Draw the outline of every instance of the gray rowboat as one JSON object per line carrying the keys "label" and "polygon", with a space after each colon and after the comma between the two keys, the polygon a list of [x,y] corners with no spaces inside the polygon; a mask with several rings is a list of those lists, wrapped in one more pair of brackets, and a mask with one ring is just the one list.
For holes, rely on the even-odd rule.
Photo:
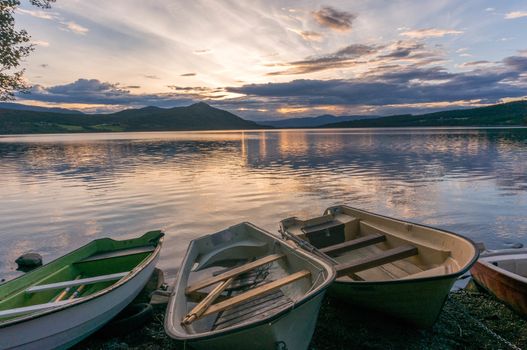
{"label": "gray rowboat", "polygon": [[174,289],[169,301],[165,322],[165,329],[168,335],[197,349],[275,349],[306,350],[309,344],[313,333],[324,292],[335,276],[334,268],[328,262],[304,251],[249,223],[241,223],[222,231],[193,240],[190,244],[174,285]]}

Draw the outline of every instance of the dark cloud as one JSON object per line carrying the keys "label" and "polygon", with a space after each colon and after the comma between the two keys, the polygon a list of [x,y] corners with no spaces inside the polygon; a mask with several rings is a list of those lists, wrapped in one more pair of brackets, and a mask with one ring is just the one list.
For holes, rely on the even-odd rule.
{"label": "dark cloud", "polygon": [[161,78],[155,75],[144,75],[145,78],[150,79],[157,80]]}
{"label": "dark cloud", "polygon": [[519,71],[523,71],[525,74],[527,71],[527,56],[512,56],[505,58],[503,61],[506,65],[514,69]]}
{"label": "dark cloud", "polygon": [[519,56],[513,56],[504,59],[499,66],[484,70],[476,69],[470,72],[454,73],[447,72],[445,68],[439,66],[426,68],[416,65],[398,66],[390,65],[389,69],[373,70],[357,79],[309,80],[295,80],[284,83],[251,84],[240,87],[227,88],[226,91],[244,94],[250,97],[263,97],[273,101],[292,104],[299,103],[306,106],[325,105],[365,105],[376,106],[406,104],[439,103],[452,102],[464,100],[479,100],[483,103],[495,103],[505,97],[521,97],[527,95],[527,90],[517,87],[523,82],[522,74],[527,70],[527,57]]}
{"label": "dark cloud", "polygon": [[196,76],[196,73],[184,73],[186,74],[181,74],[182,77],[187,77]]}
{"label": "dark cloud", "polygon": [[188,105],[195,100],[184,95],[176,93],[144,94],[132,94],[129,89],[140,88],[136,85],[126,86],[121,87],[119,84],[104,82],[94,79],[79,79],[73,83],[48,87],[37,85],[33,86],[29,94],[23,96],[24,98],[53,103],[73,103],[90,104],[113,105],[142,106],[151,105],[171,107],[178,105]]}
{"label": "dark cloud", "polygon": [[305,60],[295,61],[284,64],[287,68],[287,70],[268,73],[268,75],[282,75],[305,74],[330,69],[346,67],[350,66],[356,63],[355,60],[363,56],[373,54],[379,51],[382,47],[378,46],[359,44],[352,44],[341,49],[331,54],[313,57],[309,57]]}
{"label": "dark cloud", "polygon": [[317,11],[313,12],[313,16],[317,22],[321,25],[337,31],[346,31],[351,30],[353,20],[357,17],[354,14],[347,12],[337,10],[331,7],[326,6]]}
{"label": "dark cloud", "polygon": [[49,64],[40,64],[40,67],[43,68],[48,68],[49,66]]}
{"label": "dark cloud", "polygon": [[398,41],[394,46],[394,47],[390,53],[381,56],[381,58],[403,58],[414,57],[419,51],[424,49],[424,44],[417,42],[412,42]]}

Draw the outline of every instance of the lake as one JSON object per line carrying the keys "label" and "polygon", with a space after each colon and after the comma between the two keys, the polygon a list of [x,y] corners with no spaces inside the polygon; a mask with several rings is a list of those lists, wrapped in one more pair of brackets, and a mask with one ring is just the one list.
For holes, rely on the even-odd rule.
{"label": "lake", "polygon": [[345,204],[385,215],[443,228],[466,236],[491,248],[502,248],[517,242],[527,244],[527,128],[480,129],[426,129],[405,129],[357,129],[128,133],[0,136],[0,278],[10,279],[20,274],[14,261],[23,251],[36,250],[47,262],[98,237],[130,238],[154,229],[162,229],[167,233],[160,263],[169,279],[173,277],[190,240],[201,235],[214,232],[243,221],[248,221],[276,233],[280,219],[292,216],[307,217],[321,214],[326,207],[335,204]]}

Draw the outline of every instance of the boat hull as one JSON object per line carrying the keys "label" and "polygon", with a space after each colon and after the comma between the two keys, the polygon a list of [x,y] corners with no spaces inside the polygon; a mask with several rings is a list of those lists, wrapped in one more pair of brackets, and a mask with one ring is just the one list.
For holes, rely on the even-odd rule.
{"label": "boat hull", "polygon": [[133,278],[108,293],[59,311],[50,313],[27,321],[14,324],[0,329],[0,349],[34,350],[53,349],[67,349],[96,331],[118,314],[137,296],[149,279],[154,269],[158,259],[158,254]]}
{"label": "boat hull", "polygon": [[323,291],[307,302],[276,319],[244,329],[214,337],[186,342],[194,348],[201,350],[228,350],[249,348],[253,350],[268,349],[277,349],[304,350],[308,348],[315,329],[318,314],[324,294],[324,292]]}
{"label": "boat hull", "polygon": [[503,270],[482,259],[475,264],[471,269],[471,273],[475,282],[497,298],[501,300],[521,315],[527,318],[527,278],[509,273],[507,273]]}
{"label": "boat hull", "polygon": [[337,272],[337,278],[328,289],[328,294],[346,303],[365,309],[371,309],[395,317],[422,328],[432,327],[438,317],[450,290],[459,276],[468,271],[478,257],[478,251],[470,240],[448,231],[385,216],[346,206],[337,206],[326,209],[322,216],[304,220],[294,217],[282,220],[280,224],[280,231],[285,238],[292,240],[301,247],[327,259],[333,263]]}
{"label": "boat hull", "polygon": [[[282,241],[277,237],[249,223],[241,223],[222,231],[193,240],[190,244],[174,284],[174,289],[169,302],[165,319],[165,330],[169,336],[196,349],[230,350],[235,349],[276,349],[303,350],[307,349],[314,331],[321,303],[327,288],[336,275],[331,265],[323,259],[309,254]],[[234,271],[248,265],[246,272],[250,273],[258,268],[250,264],[262,264],[267,267],[268,272],[264,272],[264,281],[256,287],[252,286],[233,295],[227,296],[226,300],[212,304],[211,309],[245,295],[247,299],[242,303],[227,306],[223,311],[214,311],[192,323],[184,323],[190,309],[195,309],[195,303],[187,298],[192,288],[205,290],[205,283],[200,288],[198,281],[212,280],[210,286],[218,283],[221,279],[214,281],[215,273],[222,265],[221,261],[234,258],[252,262],[226,271],[226,275],[233,271],[233,276],[242,276],[242,270]],[[267,290],[273,284],[303,272],[308,272],[308,277]],[[282,296],[265,299],[273,289]],[[251,277],[240,277],[239,281],[243,281]]]}
{"label": "boat hull", "polygon": [[374,310],[406,321],[419,327],[430,327],[434,324],[440,313],[449,292],[456,278],[448,277],[435,279],[380,282],[342,282],[336,281],[328,288],[328,295],[343,301],[348,304]]}

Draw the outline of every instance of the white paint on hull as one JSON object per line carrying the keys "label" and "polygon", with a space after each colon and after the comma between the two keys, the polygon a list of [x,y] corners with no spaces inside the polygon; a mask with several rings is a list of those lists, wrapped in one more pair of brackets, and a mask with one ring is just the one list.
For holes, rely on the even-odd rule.
{"label": "white paint on hull", "polygon": [[122,285],[105,294],[70,307],[63,310],[32,319],[25,322],[16,323],[11,326],[0,328],[0,349],[34,350],[57,349],[66,349],[90,335],[114,317],[121,311],[137,296],[149,279],[158,260],[158,255],[135,276]]}
{"label": "white paint on hull", "polygon": [[271,349],[306,350],[310,343],[316,324],[318,314],[324,294],[322,291],[315,297],[303,304],[286,313],[279,318],[269,323],[265,323],[255,327],[251,327],[244,330],[232,332],[228,334],[203,340],[188,342],[192,347],[201,350],[265,349]]}

